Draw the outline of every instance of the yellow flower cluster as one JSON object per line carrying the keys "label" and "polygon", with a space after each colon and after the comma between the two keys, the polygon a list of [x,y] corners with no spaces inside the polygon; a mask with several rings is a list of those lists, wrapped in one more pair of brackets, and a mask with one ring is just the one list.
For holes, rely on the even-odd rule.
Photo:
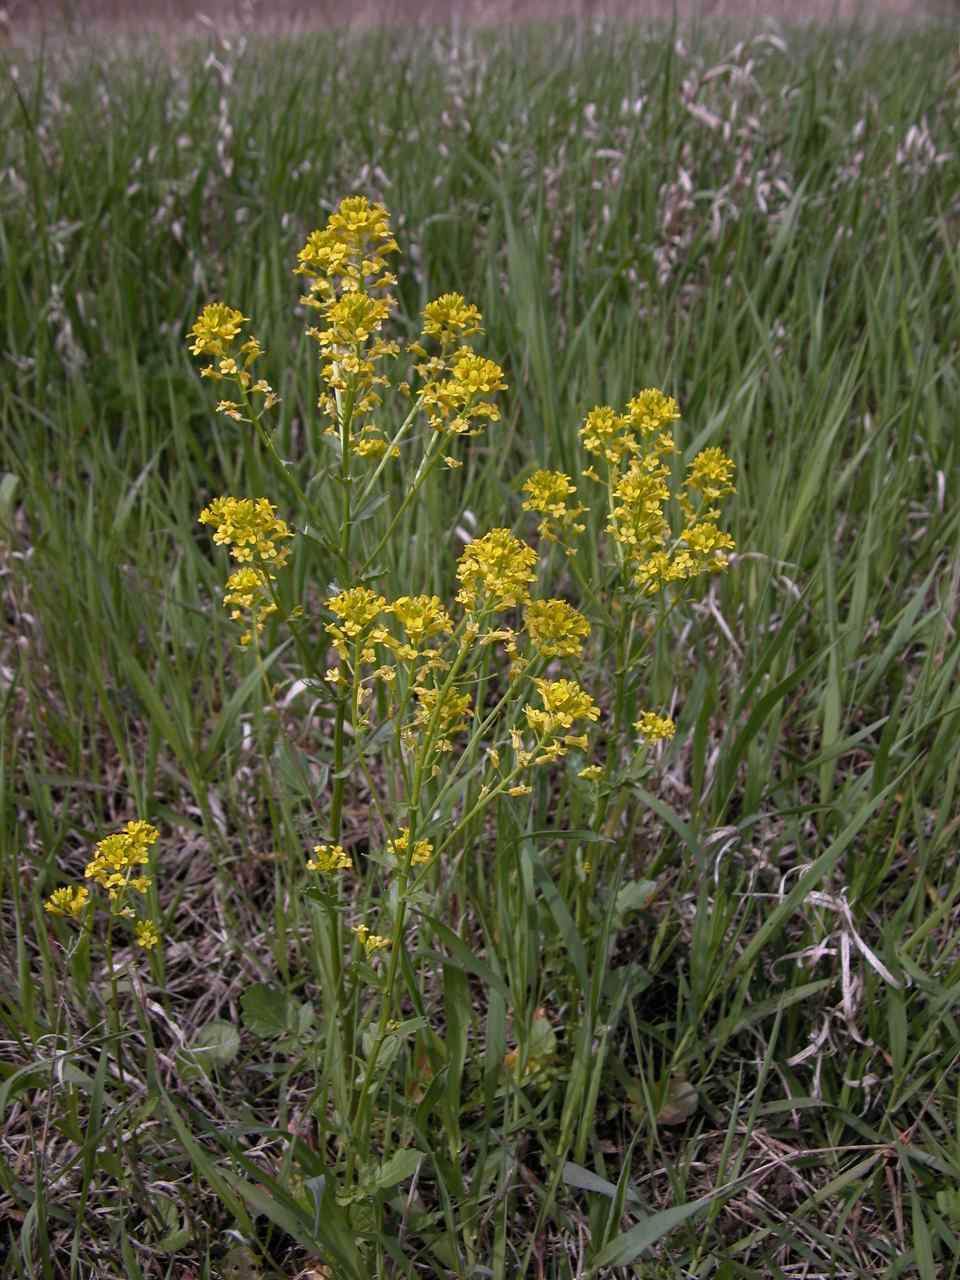
{"label": "yellow flower cluster", "polygon": [[398,246],[390,231],[389,215],[384,206],[378,203],[371,204],[363,195],[344,198],[330,217],[325,228],[311,233],[304,247],[298,254],[298,265],[294,272],[311,280],[311,292],[317,294],[359,291],[371,288],[389,288],[396,280],[386,269],[386,254],[398,252]]}
{"label": "yellow flower cluster", "polygon": [[49,896],[44,905],[44,909],[49,913],[55,915],[76,918],[83,914],[90,897],[89,890],[84,886],[69,886],[57,889]]}
{"label": "yellow flower cluster", "polygon": [[416,840],[410,853],[410,834],[409,827],[404,827],[396,838],[387,842],[387,850],[400,862],[404,862],[409,858],[410,865],[424,865],[429,863],[432,859],[434,847],[430,841],[424,838]]}
{"label": "yellow flower cluster", "polygon": [[497,528],[467,545],[458,562],[457,575],[462,587],[455,598],[471,612],[501,611],[528,602],[530,593],[528,585],[537,579],[533,569],[537,559],[536,552],[505,528]]}
{"label": "yellow flower cluster", "polygon": [[224,604],[231,607],[231,619],[241,620],[244,609],[251,614],[252,626],[240,636],[240,645],[245,646],[251,643],[254,635],[262,632],[267,617],[276,611],[277,605],[269,596],[269,582],[274,575],[269,575],[261,569],[247,566],[236,571],[227,578]]}
{"label": "yellow flower cluster", "polygon": [[[539,525],[540,536],[547,540],[566,544],[567,538],[585,531],[585,526],[579,519],[588,509],[577,503],[568,506],[568,499],[578,491],[571,478],[559,471],[538,470],[523,484],[522,489],[528,496],[522,504],[523,510],[535,511],[544,516]],[[574,547],[565,544],[565,551],[568,556],[574,554]]]}
{"label": "yellow flower cluster", "polygon": [[[106,890],[112,914],[135,919],[135,909],[126,901],[129,891],[146,894],[152,878],[137,873],[138,869],[149,864],[151,847],[159,837],[157,829],[142,820],[129,821],[123,830],[106,837],[95,845],[95,854],[85,868],[85,877]],[[76,918],[82,915],[91,897],[87,886],[61,888],[53,892],[44,905],[47,912],[54,915]],[[135,939],[142,948],[149,949],[160,941],[160,935],[156,926],[148,920],[138,919],[135,923]]]}
{"label": "yellow flower cluster", "polygon": [[584,643],[590,633],[590,626],[586,618],[564,600],[560,599],[530,601],[524,612],[526,628],[531,644],[538,654],[544,657],[581,657]]}
{"label": "yellow flower cluster", "polygon": [[[608,466],[611,507],[607,530],[612,534],[633,574],[634,585],[645,594],[654,594],[673,582],[679,582],[727,566],[727,553],[734,548],[733,538],[719,528],[719,500],[734,492],[732,460],[716,447],[698,453],[688,468],[684,491],[673,495],[668,457],[677,452],[670,425],[680,417],[677,402],[660,391],[649,387],[633,398],[622,415],[608,406],[599,406],[589,412],[580,432],[585,449],[605,459]],[[673,538],[666,507],[674,495],[686,523],[678,536]],[[591,467],[583,472],[595,480],[601,479]]]}
{"label": "yellow flower cluster", "polygon": [[613,492],[614,501],[608,529],[621,544],[629,549],[634,558],[641,561],[664,545],[669,535],[669,527],[664,516],[664,508],[670,496],[667,480],[670,470],[658,460],[652,467],[635,460],[614,485]]}
{"label": "yellow flower cluster", "polygon": [[214,381],[228,380],[235,382],[246,404],[240,404],[233,400],[223,399],[217,404],[217,410],[237,421],[250,421],[244,410],[249,407],[249,395],[256,394],[263,398],[257,418],[280,401],[266,380],[259,379],[255,381],[250,369],[257,359],[264,354],[258,339],[252,335],[237,347],[236,342],[243,326],[249,320],[242,313],[222,303],[214,302],[204,307],[188,334],[191,354],[210,358],[210,363],[201,368],[201,375]]}
{"label": "yellow flower cluster", "polygon": [[312,232],[299,255],[295,273],[308,279],[310,288],[302,301],[319,311],[323,321],[307,331],[320,347],[325,388],[317,405],[332,421],[330,432],[336,434],[343,422],[343,401],[349,403],[353,453],[374,458],[384,453],[388,444],[372,421],[354,426],[381,404],[377,387],[385,384],[386,378],[377,372],[377,362],[397,354],[398,345],[379,336],[395,305],[389,290],[396,278],[387,268],[387,255],[398,252],[385,207],[359,196],[345,198],[330,217],[325,228]]}
{"label": "yellow flower cluster", "polygon": [[388,644],[392,638],[383,626],[374,626],[379,616],[388,607],[385,598],[366,587],[355,587],[342,592],[327,601],[328,607],[340,621],[326,625],[325,631],[330,635],[338,655],[343,659],[347,659],[353,646],[362,643],[360,660],[364,662],[375,661],[375,644]]}
{"label": "yellow flower cluster", "polygon": [[286,563],[290,548],[283,543],[292,536],[286,522],[276,516],[276,508],[265,498],[255,499],[228,497],[215,498],[199,515],[200,524],[215,526],[214,542],[229,547],[231,556],[242,565],[227,580],[224,601],[234,620],[239,620],[245,611],[250,614],[251,625],[240,637],[241,645],[246,646],[262,631],[267,618],[277,607],[271,596],[270,583],[276,576],[264,566],[278,567]]}
{"label": "yellow flower cluster", "polygon": [[313,850],[315,857],[307,861],[307,869],[318,872],[323,875],[333,875],[342,870],[350,870],[352,865],[349,856],[340,844],[328,845],[321,844],[314,846]]}
{"label": "yellow flower cluster", "polygon": [[688,488],[699,491],[706,502],[715,502],[736,491],[733,482],[734,463],[721,449],[713,447],[701,451],[689,466],[686,483]]}
{"label": "yellow flower cluster", "polygon": [[635,728],[642,739],[649,743],[654,743],[666,739],[671,739],[675,735],[676,725],[670,717],[661,716],[651,711],[647,711],[642,714],[640,718],[635,724]]}
{"label": "yellow flower cluster", "polygon": [[136,942],[142,949],[149,950],[160,943],[161,937],[158,927],[151,921],[142,919],[135,922],[134,931]]}
{"label": "yellow flower cluster", "polygon": [[499,407],[487,397],[506,388],[502,368],[494,361],[480,356],[464,345],[447,361],[440,360],[438,369],[433,361],[428,371],[432,374],[424,384],[420,396],[429,423],[436,431],[457,435],[476,436],[483,428],[473,424],[484,421],[495,422],[500,419]]}
{"label": "yellow flower cluster", "polygon": [[[423,383],[419,395],[419,401],[433,430],[453,436],[478,434],[484,421],[499,421],[500,411],[489,397],[506,388],[502,368],[495,362],[473,352],[463,341],[482,332],[480,311],[457,293],[447,293],[427,304],[424,310],[421,340],[408,345],[410,352],[423,360],[415,368]],[[432,339],[440,343],[440,354],[429,357],[424,343]],[[461,465],[455,457],[444,459],[450,468]]]}
{"label": "yellow flower cluster", "polygon": [[414,597],[406,596],[400,597],[391,604],[390,610],[401,626],[412,649],[412,653],[402,653],[401,656],[413,657],[427,639],[442,635],[449,635],[453,629],[452,619],[440,599],[435,596],[420,595]]}
{"label": "yellow flower cluster", "polygon": [[369,958],[378,951],[390,948],[391,940],[387,937],[371,933],[367,927],[361,924],[353,927],[353,932],[358,942],[364,949]]}
{"label": "yellow flower cluster", "polygon": [[595,721],[599,718],[599,708],[590,696],[577,682],[566,679],[553,680],[535,679],[534,683],[544,707],[540,709],[527,705],[524,710],[527,722],[531,729],[543,738],[556,737],[560,731],[566,733],[579,718]]}
{"label": "yellow flower cluster", "polygon": [[[562,758],[572,748],[586,750],[589,744],[586,733],[575,734],[570,732],[579,720],[596,721],[599,716],[599,708],[590,696],[577,682],[566,679],[553,680],[538,678],[533,682],[543,706],[537,707],[527,704],[524,709],[527,726],[537,737],[532,747],[526,745],[521,730],[517,728],[511,729],[511,739],[516,766],[522,769],[550,764]],[[531,788],[527,783],[520,783],[507,789],[507,794],[518,796],[531,794]],[[499,763],[499,753],[492,752],[495,768]]]}
{"label": "yellow flower cluster", "polygon": [[190,346],[191,353],[198,356],[209,356],[213,358],[222,358],[226,356],[234,341],[249,318],[244,316],[239,311],[219,302],[206,304],[187,336],[193,340]]}
{"label": "yellow flower cluster", "polygon": [[[642,391],[629,402],[625,413],[619,415],[610,406],[599,406],[589,412],[581,430],[583,444],[587,451],[605,458],[609,463],[618,464],[626,457],[640,453],[644,448],[644,442],[680,418],[676,400],[651,387]],[[672,437],[667,431],[664,445],[672,449]]]}
{"label": "yellow flower cluster", "polygon": [[452,751],[451,738],[467,729],[469,716],[472,710],[470,693],[450,688],[445,690],[434,685],[418,681],[414,688],[416,703],[414,718],[415,728],[424,731],[433,723],[435,740],[434,749],[438,751]]}
{"label": "yellow flower cluster", "polygon": [[107,891],[111,901],[115,901],[128,887],[144,893],[151,882],[149,877],[140,876],[131,877],[132,868],[149,864],[149,849],[159,837],[159,832],[150,824],[138,820],[129,822],[122,831],[109,836],[98,842],[95,847],[95,856],[85,868],[85,878],[93,880]]}
{"label": "yellow flower cluster", "polygon": [[265,498],[254,499],[224,496],[214,499],[199,515],[200,524],[216,526],[213,539],[216,544],[228,546],[234,559],[243,563],[258,561],[280,566],[286,562],[290,548],[278,544],[292,536],[286,522],[276,516],[276,507]]}
{"label": "yellow flower cluster", "polygon": [[424,307],[422,332],[424,337],[438,339],[444,351],[455,342],[483,332],[481,314],[476,306],[467,303],[460,293],[445,293]]}

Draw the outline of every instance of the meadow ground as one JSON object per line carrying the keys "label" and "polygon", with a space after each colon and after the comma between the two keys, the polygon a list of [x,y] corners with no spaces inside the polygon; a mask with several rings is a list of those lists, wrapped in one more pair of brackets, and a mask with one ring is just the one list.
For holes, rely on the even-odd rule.
{"label": "meadow ground", "polygon": [[[13,1278],[404,1277],[952,1277],[960,1273],[958,728],[960,73],[953,30],[552,23],[264,37],[247,27],[171,48],[9,50],[0,95],[2,699],[0,770],[0,1276]],[[427,300],[456,289],[484,312],[476,350],[503,366],[502,419],[462,438],[413,422],[377,473],[376,432],[324,435],[322,370],[292,267],[309,233],[353,192],[387,204],[399,246],[393,337],[415,339]],[[727,569],[647,598],[633,590],[621,488],[591,480],[581,426],[588,411],[654,386],[678,398],[677,455],[649,455],[672,484],[703,449],[723,448],[736,462],[736,494],[717,499],[737,549]],[[510,603],[497,617],[533,665],[510,667],[509,635],[463,647],[417,676],[381,611],[377,678],[346,639],[335,655],[336,591],[362,582],[387,597],[435,592],[459,618],[465,549],[504,525],[535,546],[536,595],[565,598],[593,627],[582,656],[551,653]],[[219,495],[268,496],[297,533],[273,584],[278,610],[248,647],[222,601],[229,563],[196,517]],[[257,427],[214,412],[224,390],[201,378],[185,335],[211,298],[241,309],[267,350],[255,367],[282,399]],[[83,883],[93,844],[134,819],[155,825],[147,886],[122,895],[163,936],[147,950],[95,892],[74,920],[43,909],[52,891]],[[527,767],[535,676],[577,679],[598,706],[542,766]],[[568,474],[585,511],[569,558],[540,534],[520,487],[541,467]],[[370,424],[391,437],[405,414],[400,353]],[[631,727],[645,709],[674,717],[676,735],[646,748]],[[435,850],[423,865],[388,849],[411,822]],[[337,682],[356,663],[371,693]]]}

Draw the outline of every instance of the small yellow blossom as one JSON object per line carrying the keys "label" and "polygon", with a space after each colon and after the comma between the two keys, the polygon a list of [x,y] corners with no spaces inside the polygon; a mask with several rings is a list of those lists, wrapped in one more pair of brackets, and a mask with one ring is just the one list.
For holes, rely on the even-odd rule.
{"label": "small yellow blossom", "polygon": [[438,339],[445,346],[457,340],[482,332],[481,325],[482,317],[476,306],[467,303],[459,293],[447,293],[428,303],[423,312],[423,336]]}
{"label": "small yellow blossom", "polygon": [[234,559],[241,562],[266,561],[281,566],[288,558],[289,548],[277,543],[292,536],[287,524],[276,516],[276,507],[265,498],[254,499],[230,497],[217,497],[200,513],[199,520],[201,524],[216,526],[213,539],[216,544],[228,546]]}
{"label": "small yellow blossom", "polygon": [[641,738],[650,743],[654,743],[666,739],[670,739],[675,735],[676,725],[670,717],[661,716],[654,712],[648,711],[642,714],[639,720],[635,723],[635,727]]}
{"label": "small yellow blossom", "polygon": [[222,303],[216,302],[205,305],[187,337],[194,339],[190,346],[191,353],[198,356],[205,355],[217,358],[225,358],[227,349],[249,318],[242,315],[242,313]]}
{"label": "small yellow blossom", "polygon": [[580,770],[578,776],[589,781],[598,781],[603,775],[604,771],[602,767],[597,765],[591,765]]}
{"label": "small yellow blossom", "polygon": [[158,944],[161,936],[158,927],[150,920],[138,920],[135,924],[134,928],[136,941],[141,948],[149,950]]}
{"label": "small yellow blossom", "polygon": [[269,594],[269,580],[273,577],[260,569],[246,566],[232,573],[227,580],[224,601],[225,606],[231,606],[231,619],[241,620],[244,609],[252,613],[252,627],[241,636],[240,643],[247,646],[252,640],[254,633],[261,634],[267,617],[278,609]]}
{"label": "small yellow blossom", "polygon": [[[397,860],[402,862],[406,860],[408,856],[410,837],[409,827],[404,827],[395,839],[388,841],[387,849]],[[415,842],[412,853],[409,857],[410,865],[425,865],[431,861],[433,854],[434,846],[429,840],[421,838]]]}
{"label": "small yellow blossom", "polygon": [[435,596],[422,595],[398,597],[389,607],[389,611],[396,617],[413,646],[420,647],[427,638],[451,633],[453,629],[452,619],[440,599]]}
{"label": "small yellow blossom", "polygon": [[625,419],[630,428],[645,435],[652,435],[680,418],[679,407],[675,399],[654,388],[646,388],[633,397],[628,404]]}
{"label": "small yellow blossom", "polygon": [[315,846],[313,850],[315,857],[307,861],[307,869],[318,872],[323,875],[332,875],[342,870],[349,870],[352,866],[349,856],[340,844],[332,845],[319,844]]}
{"label": "small yellow blossom", "polygon": [[600,455],[612,463],[618,463],[630,450],[632,441],[625,432],[625,421],[611,406],[598,406],[588,412],[580,432],[581,438],[585,449],[592,453]]}
{"label": "small yellow blossom", "polygon": [[634,461],[613,488],[614,502],[608,529],[618,541],[639,558],[663,547],[670,530],[664,515],[664,507],[670,495],[666,479],[666,467],[658,467],[652,472],[641,463]]}
{"label": "small yellow blossom", "polygon": [[417,701],[415,712],[415,727],[425,730],[433,723],[437,749],[444,750],[449,749],[451,737],[466,730],[471,709],[471,696],[469,692],[460,692],[451,687],[444,693],[436,686],[418,684],[414,691]]}
{"label": "small yellow blossom", "polygon": [[507,794],[514,797],[520,797],[532,794],[532,788],[526,784],[517,784],[507,789]]}
{"label": "small yellow blossom", "polygon": [[345,291],[384,285],[385,255],[397,252],[398,246],[390,231],[389,215],[383,204],[371,203],[363,195],[344,198],[329,219],[325,228],[311,233],[304,247],[298,254],[298,265],[294,272],[315,280],[328,281]]}
{"label": "small yellow blossom", "polygon": [[524,510],[536,511],[544,516],[538,527],[541,536],[550,541],[563,541],[565,535],[585,532],[585,525],[578,519],[588,509],[579,503],[568,505],[568,499],[576,493],[576,486],[565,473],[538,469],[522,486],[522,491],[528,494],[522,505]]}
{"label": "small yellow blossom", "polygon": [[371,933],[367,927],[361,924],[353,927],[353,931],[357,940],[364,949],[367,955],[371,956],[376,952],[390,947],[392,941],[387,937]]}
{"label": "small yellow blossom", "polygon": [[577,719],[598,720],[599,709],[590,696],[577,682],[565,679],[555,680],[535,679],[534,683],[543,703],[543,710],[527,705],[524,709],[529,727],[543,737],[556,736],[559,730],[569,730]]}
{"label": "small yellow blossom", "polygon": [[62,887],[56,890],[49,896],[44,905],[44,909],[50,914],[75,918],[79,917],[83,912],[89,900],[89,890],[84,886],[76,887]]}
{"label": "small yellow blossom", "polygon": [[340,619],[339,623],[328,624],[325,629],[330,636],[339,655],[345,659],[351,645],[363,640],[367,645],[360,655],[362,661],[372,661],[374,657],[373,645],[377,643],[389,643],[390,637],[383,627],[374,627],[375,620],[388,608],[385,598],[366,587],[355,587],[342,592],[328,600],[328,608]]}
{"label": "small yellow blossom", "polygon": [[735,492],[735,487],[732,482],[735,466],[734,462],[720,448],[709,448],[698,453],[689,466],[686,482],[688,487],[698,490],[708,502],[716,501],[725,496]]}
{"label": "small yellow blossom", "polygon": [[530,601],[524,611],[525,623],[532,647],[543,657],[567,656],[578,657],[582,654],[584,642],[590,633],[590,626],[586,618],[564,600],[560,599]]}
{"label": "small yellow blossom", "polygon": [[437,375],[428,379],[421,390],[420,400],[431,426],[438,431],[461,435],[474,435],[478,430],[472,424],[481,418],[494,423],[500,419],[500,410],[488,397],[506,388],[501,367],[495,362],[477,354],[468,347],[461,347],[451,358],[449,367],[441,361]]}
{"label": "small yellow blossom", "polygon": [[682,538],[694,559],[696,573],[707,571],[721,570],[726,567],[728,561],[726,553],[735,549],[734,539],[727,533],[719,529],[712,519],[704,519],[689,526],[683,531]]}
{"label": "small yellow blossom", "polygon": [[526,603],[529,598],[529,584],[537,579],[533,569],[537,559],[536,552],[505,528],[499,528],[468,544],[459,560],[456,574],[462,586],[456,600],[474,612],[481,607],[491,610],[502,610]]}
{"label": "small yellow blossom", "polygon": [[[159,832],[148,823],[139,820],[128,822],[122,831],[109,836],[98,842],[95,847],[95,856],[88,864],[85,870],[85,878],[93,880],[107,890],[111,901],[116,900],[131,880],[132,868],[149,864],[149,849],[159,836]],[[145,877],[136,877],[142,892],[149,884],[149,879]]]}

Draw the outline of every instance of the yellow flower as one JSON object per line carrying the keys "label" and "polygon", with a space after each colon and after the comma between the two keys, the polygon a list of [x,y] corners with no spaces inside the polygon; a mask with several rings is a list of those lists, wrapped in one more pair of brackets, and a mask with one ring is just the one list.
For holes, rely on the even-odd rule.
{"label": "yellow flower", "polygon": [[659,465],[652,471],[635,459],[613,488],[614,503],[608,528],[618,542],[630,549],[635,556],[645,555],[663,546],[669,533],[664,514],[664,506],[670,495],[666,479],[666,466]]}
{"label": "yellow flower", "polygon": [[578,776],[589,781],[598,781],[603,775],[603,767],[596,765],[591,765],[580,770]]}
{"label": "yellow flower", "polygon": [[198,356],[203,355],[224,359],[228,348],[249,318],[242,315],[242,313],[222,303],[215,302],[205,305],[187,337],[194,339],[190,346],[191,353]]}
{"label": "yellow flower", "polygon": [[[590,411],[581,429],[581,436],[584,446],[588,451],[604,457],[610,463],[617,464],[625,457],[651,450],[655,453],[672,453],[674,446],[668,425],[680,418],[677,401],[652,387],[640,392],[629,402],[625,413],[621,415],[608,406],[600,406]],[[650,442],[648,438],[660,432],[656,441]]]}
{"label": "yellow flower", "polygon": [[439,635],[450,634],[453,629],[452,619],[438,596],[419,595],[398,597],[388,608],[398,620],[412,645],[419,647],[428,638]]}
{"label": "yellow flower", "polygon": [[482,607],[489,610],[502,610],[526,603],[529,598],[529,584],[537,579],[532,571],[537,559],[536,552],[513,535],[509,529],[501,528],[493,530],[466,546],[457,566],[457,576],[462,586],[456,599],[468,609],[474,611]]}
{"label": "yellow flower", "polygon": [[645,435],[651,435],[680,418],[679,407],[675,399],[654,388],[647,388],[638,393],[628,404],[625,416],[625,421],[633,431],[638,431]]}
{"label": "yellow flower", "polygon": [[447,293],[428,303],[423,312],[423,336],[436,338],[445,346],[460,338],[464,338],[482,332],[481,325],[482,317],[476,306],[467,303],[459,293]]}
{"label": "yellow flower", "polygon": [[357,940],[364,949],[369,957],[376,952],[387,948],[392,944],[390,938],[384,936],[371,933],[367,927],[361,924],[352,928]]}
{"label": "yellow flower", "polygon": [[328,624],[325,629],[330,636],[339,655],[346,659],[350,645],[365,639],[367,646],[361,653],[361,661],[372,661],[374,656],[372,646],[376,643],[389,643],[390,637],[383,627],[373,628],[375,621],[388,607],[385,598],[366,587],[355,587],[342,592],[328,600],[328,608],[341,620],[339,625],[335,623]]}
{"label": "yellow flower", "polygon": [[534,683],[543,703],[543,710],[527,705],[524,709],[529,726],[542,737],[554,736],[561,730],[568,731],[577,719],[598,720],[599,709],[590,696],[577,682],[565,679],[555,680],[535,679]]}
{"label": "yellow flower", "polygon": [[260,569],[247,566],[236,571],[227,578],[224,604],[231,607],[231,619],[241,620],[243,609],[252,612],[252,629],[244,633],[240,639],[241,646],[251,643],[254,632],[260,634],[264,627],[266,618],[277,610],[277,606],[269,597],[269,581],[274,577]]}
{"label": "yellow flower", "polygon": [[148,823],[138,820],[129,822],[122,831],[111,835],[98,842],[95,847],[95,856],[85,868],[85,878],[92,879],[107,891],[111,900],[115,901],[126,887],[137,887],[142,893],[150,885],[149,877],[130,878],[133,868],[149,864],[149,849],[159,837],[159,832]]}
{"label": "yellow flower", "polygon": [[[408,855],[410,836],[409,827],[404,827],[395,839],[388,841],[387,850],[399,861],[404,862]],[[425,865],[432,860],[434,846],[428,839],[419,839],[415,843],[409,859],[411,865]]]}
{"label": "yellow flower", "polygon": [[79,917],[83,912],[89,900],[89,890],[84,886],[76,887],[63,887],[54,891],[45,902],[44,909],[50,914],[75,918]]}
{"label": "yellow flower", "polygon": [[385,255],[398,252],[398,246],[391,233],[388,212],[381,203],[371,204],[364,195],[344,198],[329,219],[326,228],[312,232],[298,256],[298,265],[294,272],[315,280],[329,281],[346,292],[371,284],[376,287],[394,282],[391,276],[385,277]]}
{"label": "yellow flower", "polygon": [[332,875],[342,870],[348,870],[353,867],[349,856],[341,845],[327,845],[321,844],[314,847],[315,857],[307,862],[307,869],[318,872],[324,875]]}
{"label": "yellow flower", "polygon": [[471,710],[471,695],[467,692],[461,693],[452,688],[443,693],[440,689],[429,685],[417,684],[414,691],[417,702],[414,714],[415,728],[426,730],[433,720],[435,726],[436,748],[440,750],[449,750],[451,737],[466,730],[468,717]]}
{"label": "yellow flower", "polygon": [[282,565],[288,556],[289,548],[277,545],[278,541],[292,536],[287,524],[275,515],[276,509],[266,498],[255,499],[228,497],[217,497],[200,513],[199,523],[216,526],[213,538],[216,544],[229,546],[234,559],[245,563],[256,559]]}
{"label": "yellow flower", "polygon": [[653,743],[666,739],[670,739],[675,735],[676,725],[670,717],[661,716],[651,711],[646,711],[634,725],[638,733],[646,742]]}
{"label": "yellow flower", "polygon": [[439,361],[440,373],[447,373],[446,377],[432,377],[425,383],[420,396],[429,423],[434,429],[455,434],[476,434],[479,429],[471,425],[477,418],[494,422],[499,420],[500,412],[496,405],[486,397],[506,388],[501,367],[495,362],[478,355],[468,347],[462,347],[454,354],[449,370],[443,361]]}
{"label": "yellow flower", "polygon": [[584,642],[590,633],[590,624],[578,611],[562,599],[532,600],[526,607],[524,613],[526,628],[533,648],[543,657],[565,656],[580,657]]}
{"label": "yellow flower", "polygon": [[682,537],[694,559],[693,574],[708,571],[722,570],[728,563],[726,552],[733,550],[735,546],[734,539],[727,533],[719,529],[712,518],[706,518],[688,526],[683,532]]}
{"label": "yellow flower", "polygon": [[590,452],[605,457],[609,462],[616,463],[630,450],[631,444],[630,438],[625,433],[625,420],[609,406],[599,406],[589,411],[581,428],[580,433],[584,447]]}
{"label": "yellow flower", "polygon": [[138,920],[134,927],[136,940],[139,946],[146,950],[150,950],[160,942],[160,933],[157,927],[153,922],[146,920]]}
{"label": "yellow flower", "polygon": [[378,337],[395,304],[388,291],[396,278],[387,270],[386,256],[399,250],[390,232],[388,211],[380,204],[372,204],[363,196],[345,198],[331,216],[325,229],[312,232],[300,254],[295,272],[310,279],[309,291],[302,301],[322,314],[323,323],[306,331],[320,345],[323,361],[321,372],[326,387],[317,404],[340,428],[337,394],[348,393],[352,407],[350,431],[356,441],[350,450],[363,458],[381,457],[387,446],[376,433],[361,440],[367,428],[358,429],[361,418],[377,407],[381,400],[375,388],[387,381],[376,372],[376,361],[397,354],[398,345]]}
{"label": "yellow flower", "polygon": [[522,486],[522,491],[528,494],[522,505],[524,510],[534,510],[546,517],[539,524],[540,535],[548,540],[559,541],[564,533],[583,533],[586,527],[578,518],[588,509],[581,504],[567,505],[568,498],[576,493],[576,486],[565,473],[538,469]]}
{"label": "yellow flower", "polygon": [[689,467],[686,482],[688,487],[698,490],[708,502],[715,501],[736,491],[732,481],[735,464],[720,448],[708,448],[698,453]]}
{"label": "yellow flower", "polygon": [[[322,330],[318,329],[309,331],[323,348],[341,350],[345,358],[349,349],[361,346],[375,333],[379,332],[390,313],[390,304],[385,300],[372,297],[361,291],[346,294],[330,305],[325,313],[329,328]],[[354,354],[343,361],[346,373],[358,373],[361,367],[358,355]]]}

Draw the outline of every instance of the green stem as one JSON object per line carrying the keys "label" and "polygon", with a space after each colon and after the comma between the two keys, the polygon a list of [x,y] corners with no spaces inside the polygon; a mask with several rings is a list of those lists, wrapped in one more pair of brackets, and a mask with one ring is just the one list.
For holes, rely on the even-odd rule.
{"label": "green stem", "polygon": [[439,449],[439,435],[429,442],[427,450],[421,462],[412,484],[392,518],[387,529],[373,550],[364,562],[361,573],[365,573],[387,543],[400,520],[440,458]]}

